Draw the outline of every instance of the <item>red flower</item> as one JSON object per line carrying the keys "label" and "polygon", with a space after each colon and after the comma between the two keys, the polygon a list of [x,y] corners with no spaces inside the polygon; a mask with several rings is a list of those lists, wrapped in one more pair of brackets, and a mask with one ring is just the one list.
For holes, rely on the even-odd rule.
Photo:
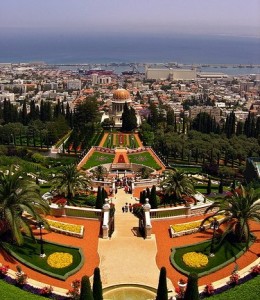
{"label": "red flower", "polygon": [[1,265],[0,268],[0,274],[5,275],[6,275],[9,269],[9,265]]}
{"label": "red flower", "polygon": [[231,274],[229,283],[232,284],[236,284],[234,285],[238,284],[239,279],[240,277],[238,273],[236,272],[235,272]]}
{"label": "red flower", "polygon": [[47,286],[43,287],[40,291],[40,294],[43,295],[47,295],[51,294],[53,290],[52,286]]}
{"label": "red flower", "polygon": [[214,294],[214,288],[212,284],[210,283],[211,284],[207,284],[204,289],[204,293],[207,295],[211,295]]}
{"label": "red flower", "polygon": [[251,268],[251,273],[252,275],[256,275],[260,274],[260,265],[257,265]]}
{"label": "red flower", "polygon": [[179,280],[180,285],[181,284],[186,284],[186,280],[182,278]]}

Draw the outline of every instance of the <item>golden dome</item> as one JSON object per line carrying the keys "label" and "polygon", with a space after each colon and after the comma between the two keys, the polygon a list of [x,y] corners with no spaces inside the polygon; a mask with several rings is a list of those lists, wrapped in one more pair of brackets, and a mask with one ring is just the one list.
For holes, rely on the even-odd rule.
{"label": "golden dome", "polygon": [[127,90],[123,89],[117,89],[113,94],[113,99],[118,100],[126,100],[130,99],[130,94]]}

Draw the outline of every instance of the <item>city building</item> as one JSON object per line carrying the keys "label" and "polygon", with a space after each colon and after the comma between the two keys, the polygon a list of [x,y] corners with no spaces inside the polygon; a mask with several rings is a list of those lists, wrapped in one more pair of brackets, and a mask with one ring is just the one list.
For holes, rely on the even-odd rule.
{"label": "city building", "polygon": [[162,68],[146,68],[145,73],[145,78],[148,80],[173,80],[171,81],[185,80],[189,81],[196,80],[197,74],[197,73],[196,69],[174,69],[168,68],[170,69]]}
{"label": "city building", "polygon": [[15,97],[14,93],[5,92],[1,92],[3,93],[0,93],[0,102],[4,101],[5,100],[9,100],[7,101],[13,102],[15,101]]}
{"label": "city building", "polygon": [[77,79],[71,79],[67,81],[67,89],[70,90],[80,90],[81,88],[81,80]]}

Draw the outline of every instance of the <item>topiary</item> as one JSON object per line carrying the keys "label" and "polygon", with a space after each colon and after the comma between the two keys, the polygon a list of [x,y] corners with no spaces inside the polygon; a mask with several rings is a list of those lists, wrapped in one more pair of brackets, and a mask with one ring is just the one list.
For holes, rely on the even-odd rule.
{"label": "topiary", "polygon": [[198,282],[198,275],[195,273],[190,273],[188,277],[188,281],[186,290],[184,296],[183,300],[199,300]]}
{"label": "topiary", "polygon": [[87,276],[83,276],[81,280],[81,285],[80,298],[78,299],[83,300],[94,300],[93,295],[91,288],[90,281],[89,282],[89,277]]}
{"label": "topiary", "polygon": [[102,285],[100,274],[100,270],[97,266],[94,271],[93,286],[93,296],[94,300],[103,300]]}
{"label": "topiary", "polygon": [[156,300],[168,300],[168,292],[167,285],[166,268],[164,267],[162,267],[160,271],[159,281],[158,286]]}

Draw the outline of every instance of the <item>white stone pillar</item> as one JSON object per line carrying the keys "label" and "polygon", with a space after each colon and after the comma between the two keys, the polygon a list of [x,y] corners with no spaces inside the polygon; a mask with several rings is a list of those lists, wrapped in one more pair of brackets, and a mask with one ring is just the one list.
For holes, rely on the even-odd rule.
{"label": "white stone pillar", "polygon": [[109,216],[110,206],[108,202],[108,201],[107,197],[105,200],[105,204],[104,204],[102,209],[103,215],[102,233],[102,238],[104,239],[108,239],[109,235]]}
{"label": "white stone pillar", "polygon": [[146,198],[146,202],[143,206],[145,219],[145,238],[150,239],[151,239],[152,228],[150,214],[151,205],[149,204],[149,200],[150,199]]}

